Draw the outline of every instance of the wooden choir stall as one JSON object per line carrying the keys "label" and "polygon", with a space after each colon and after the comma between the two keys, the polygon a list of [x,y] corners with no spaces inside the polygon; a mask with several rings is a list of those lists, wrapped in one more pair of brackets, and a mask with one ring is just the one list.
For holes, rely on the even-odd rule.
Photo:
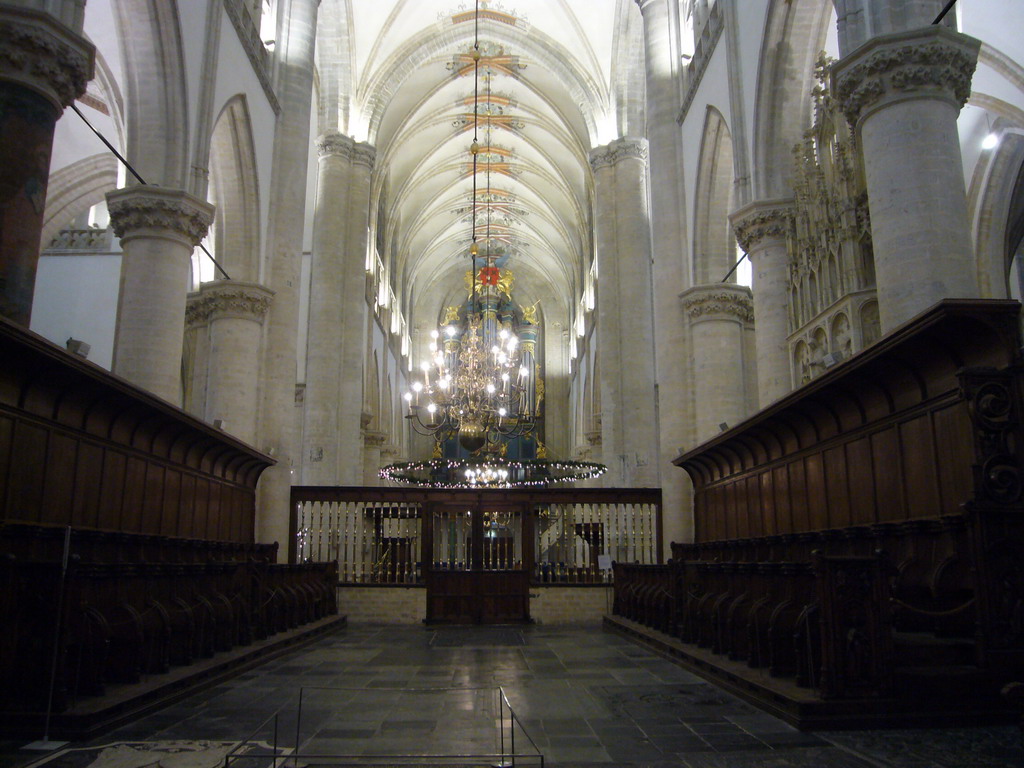
{"label": "wooden choir stall", "polygon": [[0,320],[0,503],[0,722],[6,732],[35,735],[51,700],[55,734],[81,736],[120,721],[252,662],[338,622],[335,600],[336,564],[276,565],[277,547],[254,542],[255,484],[271,458],[97,367],[6,321]]}
{"label": "wooden choir stall", "polygon": [[698,671],[802,727],[982,720],[1001,716],[1000,687],[1020,677],[1024,662],[1024,508],[1022,497],[1022,374],[1018,303],[1007,301],[945,300],[896,330],[876,344],[675,461],[692,479],[695,497],[693,543],[673,543],[671,564],[660,566],[616,565],[613,625],[659,646]]}

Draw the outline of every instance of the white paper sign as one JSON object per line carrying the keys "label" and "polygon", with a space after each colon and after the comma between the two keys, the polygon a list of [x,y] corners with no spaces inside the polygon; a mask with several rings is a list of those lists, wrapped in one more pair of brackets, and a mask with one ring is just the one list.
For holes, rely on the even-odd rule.
{"label": "white paper sign", "polygon": [[598,559],[598,565],[599,569],[604,570],[610,570],[612,567],[612,559],[610,555],[606,554],[599,554]]}

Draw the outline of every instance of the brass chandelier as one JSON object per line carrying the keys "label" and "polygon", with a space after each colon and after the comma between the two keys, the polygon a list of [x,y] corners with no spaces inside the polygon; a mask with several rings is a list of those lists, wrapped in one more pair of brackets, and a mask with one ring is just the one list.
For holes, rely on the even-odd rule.
{"label": "brass chandelier", "polygon": [[[473,179],[469,287],[469,303],[461,318],[457,307],[449,307],[441,327],[432,330],[429,348],[432,359],[421,364],[421,378],[414,379],[406,395],[407,417],[416,433],[433,436],[437,445],[435,455],[440,456],[439,445],[454,437],[468,453],[497,452],[502,444],[533,432],[538,422],[540,407],[536,399],[536,380],[534,356],[537,333],[532,311],[517,317],[511,303],[511,274],[496,267],[496,255],[491,248],[489,209],[482,255],[477,233],[478,199],[477,179],[481,149],[479,141],[479,95],[480,75],[479,6],[477,2],[473,45],[474,81],[473,138],[470,148]],[[488,196],[490,192],[490,124],[489,120],[485,160]]]}
{"label": "brass chandelier", "polygon": [[[487,120],[487,147],[482,149],[479,140],[480,75],[479,0],[475,3],[473,59],[474,73],[472,162],[471,267],[466,276],[468,301],[464,307],[448,307],[438,328],[431,331],[430,358],[421,364],[404,397],[407,405],[406,418],[415,432],[434,437],[434,457],[426,461],[390,463],[379,471],[383,479],[409,485],[436,488],[517,488],[564,484],[596,478],[606,471],[605,465],[587,461],[549,460],[539,437],[543,383],[535,357],[539,327],[535,306],[513,308],[511,271],[500,267],[491,236],[491,159],[495,153],[490,141],[491,119]],[[480,199],[477,184],[482,151],[486,177],[486,223],[483,241],[478,243],[478,210]],[[534,440],[537,458],[513,458],[506,455],[509,443],[521,437]],[[469,458],[443,458],[442,446],[453,438],[469,454]],[[489,77],[487,79],[487,103],[491,103]]]}

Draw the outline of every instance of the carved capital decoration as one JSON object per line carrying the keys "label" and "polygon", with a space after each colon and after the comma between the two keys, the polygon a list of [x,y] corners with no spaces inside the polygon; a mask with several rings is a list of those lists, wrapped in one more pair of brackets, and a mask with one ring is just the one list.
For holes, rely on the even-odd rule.
{"label": "carved capital decoration", "polygon": [[352,138],[335,131],[322,134],[315,140],[318,156],[335,155],[350,159],[355,142]]}
{"label": "carved capital decoration", "polygon": [[317,155],[322,158],[328,156],[340,157],[351,163],[362,165],[369,169],[374,168],[376,149],[370,144],[363,142],[356,142],[353,138],[332,130],[316,138]]}
{"label": "carved capital decoration", "polygon": [[116,190],[107,194],[107,199],[111,226],[118,237],[123,239],[138,234],[139,230],[162,230],[174,233],[190,242],[193,247],[197,246],[206,234],[213,219],[214,206],[184,191],[164,188],[152,185],[142,185]]}
{"label": "carved capital decoration", "polygon": [[86,92],[87,83],[93,78],[95,49],[93,45],[46,13],[28,9],[0,8],[0,69],[5,80],[19,83],[45,97],[60,111]]}
{"label": "carved capital decoration", "polygon": [[1006,371],[974,368],[962,370],[959,374],[961,392],[968,405],[974,433],[974,501],[1013,504],[1022,499],[1022,482],[1020,462],[1013,449],[1020,430],[1019,414],[1015,412],[1012,374]]}
{"label": "carved capital decoration", "polygon": [[752,203],[734,212],[730,218],[738,243],[745,252],[749,253],[763,241],[767,239],[785,240],[793,234],[795,210],[791,200],[777,200]]}
{"label": "carved capital decoration", "polygon": [[356,142],[353,148],[352,159],[353,164],[361,165],[370,170],[374,169],[376,150],[372,145],[364,142]]}
{"label": "carved capital decoration", "polygon": [[691,289],[680,295],[683,310],[692,320],[713,319],[737,319],[746,323],[754,323],[753,303],[750,289],[740,286],[734,288],[717,285],[709,287],[704,286]]}
{"label": "carved capital decoration", "polygon": [[235,318],[261,322],[272,304],[274,292],[258,284],[233,281],[215,281],[201,285],[200,291],[189,295],[186,307],[186,327],[192,327],[205,324],[212,320],[224,318]]}
{"label": "carved capital decoration", "polygon": [[623,137],[591,150],[589,158],[591,166],[594,171],[607,167],[611,167],[624,159],[637,159],[646,164],[648,157],[648,144],[645,138],[637,138]]}
{"label": "carved capital decoration", "polygon": [[850,124],[854,125],[874,108],[890,101],[919,97],[944,99],[960,110],[968,98],[980,47],[979,41],[939,26],[875,37],[833,65],[832,82],[834,97],[840,105]]}
{"label": "carved capital decoration", "polygon": [[388,434],[384,432],[372,430],[363,430],[363,437],[365,447],[378,448],[382,448],[386,443],[388,438]]}

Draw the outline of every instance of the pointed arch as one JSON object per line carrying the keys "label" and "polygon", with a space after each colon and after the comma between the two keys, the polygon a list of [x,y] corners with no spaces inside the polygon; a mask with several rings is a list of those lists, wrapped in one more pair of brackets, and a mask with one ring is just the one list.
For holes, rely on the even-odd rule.
{"label": "pointed arch", "polygon": [[127,91],[126,100],[127,158],[147,183],[181,189],[185,187],[188,171],[188,102],[186,96],[187,71],[185,67],[177,0],[113,0],[121,45]]}
{"label": "pointed arch", "polygon": [[716,108],[709,106],[706,114],[697,174],[693,261],[695,285],[719,282],[729,271],[736,260],[735,236],[727,218],[733,207],[733,151],[731,135],[724,118]]}
{"label": "pointed arch", "polygon": [[828,25],[832,15],[832,4],[823,0],[771,0],[761,50],[753,127],[755,176],[753,180],[755,200],[790,196],[793,172],[792,149],[802,138],[803,132],[810,121],[815,62],[825,43]]}
{"label": "pointed arch", "polygon": [[49,179],[40,248],[46,249],[59,232],[74,218],[105,199],[105,193],[117,188],[117,162],[112,154],[100,153],[83,159],[54,172]]}
{"label": "pointed arch", "polygon": [[239,93],[225,104],[214,126],[210,143],[210,175],[209,196],[216,209],[212,232],[215,256],[235,280],[254,281],[258,279],[259,237],[259,193],[255,153],[251,122],[246,97]]}

